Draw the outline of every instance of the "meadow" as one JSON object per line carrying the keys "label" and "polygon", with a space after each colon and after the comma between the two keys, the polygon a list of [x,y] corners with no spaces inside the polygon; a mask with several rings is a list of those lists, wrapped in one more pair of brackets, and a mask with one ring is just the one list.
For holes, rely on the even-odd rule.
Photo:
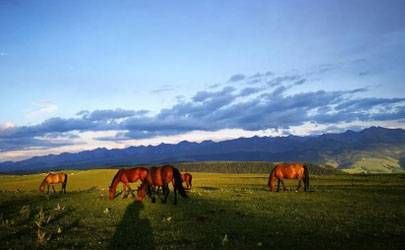
{"label": "meadow", "polygon": [[[405,175],[348,175],[344,174],[322,175],[311,175],[311,192],[294,192],[296,181],[287,181],[288,192],[270,193],[266,187],[268,174],[226,173],[211,173],[193,172],[193,187],[189,193],[189,199],[179,198],[178,205],[173,205],[173,193],[170,194],[168,204],[163,204],[159,201],[153,205],[147,198],[143,203],[134,202],[130,195],[126,200],[119,197],[112,201],[108,200],[108,187],[116,170],[112,169],[101,169],[84,171],[67,171],[69,177],[66,194],[39,194],[38,186],[45,174],[19,175],[0,175],[0,235],[1,249],[144,249],[324,249],[402,249],[405,245]],[[135,189],[137,184],[131,184]],[[60,191],[60,185],[55,188]]]}

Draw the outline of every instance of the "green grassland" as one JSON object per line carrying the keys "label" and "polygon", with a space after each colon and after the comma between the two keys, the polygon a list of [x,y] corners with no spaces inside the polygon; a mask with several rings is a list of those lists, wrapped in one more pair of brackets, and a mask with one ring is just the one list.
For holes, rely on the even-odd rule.
{"label": "green grassland", "polygon": [[[55,249],[234,249],[402,249],[405,244],[405,175],[350,175],[338,174],[324,176],[311,175],[311,192],[292,192],[297,182],[287,181],[289,191],[276,193],[267,192],[267,174],[204,173],[200,172],[193,172],[193,188],[189,195],[189,199],[180,199],[177,205],[173,205],[173,193],[169,197],[169,203],[163,204],[159,201],[153,205],[148,199],[141,203],[134,202],[132,198],[123,199],[119,197],[112,201],[108,200],[108,186],[116,170],[108,169],[83,171],[67,171],[69,177],[66,194],[40,194],[37,189],[45,174],[21,175],[0,175],[0,249],[31,249],[36,248]],[[136,189],[137,184],[131,186]]]}

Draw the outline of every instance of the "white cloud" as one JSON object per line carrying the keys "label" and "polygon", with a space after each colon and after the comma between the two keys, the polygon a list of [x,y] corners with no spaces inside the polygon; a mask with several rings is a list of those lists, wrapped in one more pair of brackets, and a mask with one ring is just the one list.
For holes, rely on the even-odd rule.
{"label": "white cloud", "polygon": [[14,123],[10,122],[4,122],[6,123],[1,123],[0,126],[0,131],[16,127],[16,125]]}
{"label": "white cloud", "polygon": [[51,117],[58,109],[57,105],[49,101],[43,100],[40,101],[32,103],[32,107],[25,115],[27,120],[32,123],[32,122],[36,123],[41,120],[44,120]]}

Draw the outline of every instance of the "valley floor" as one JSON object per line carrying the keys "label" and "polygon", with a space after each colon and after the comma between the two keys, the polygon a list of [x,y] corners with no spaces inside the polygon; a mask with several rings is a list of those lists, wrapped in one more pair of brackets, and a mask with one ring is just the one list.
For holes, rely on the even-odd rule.
{"label": "valley floor", "polygon": [[[0,176],[0,249],[31,249],[37,247],[49,249],[233,249],[399,249],[405,247],[405,175],[351,175],[311,176],[311,192],[293,192],[296,182],[291,181],[287,183],[291,191],[270,194],[267,189],[267,175],[251,174],[225,174],[193,173],[193,188],[187,200],[180,198],[176,206],[172,204],[173,193],[170,194],[168,204],[162,204],[159,200],[155,205],[148,200],[138,204],[130,197],[126,199],[119,197],[112,201],[108,200],[108,185],[117,170],[90,170],[88,171],[68,171],[69,177],[66,195],[60,194],[45,195],[38,192],[38,186],[45,175]],[[138,184],[132,184],[134,190]]]}

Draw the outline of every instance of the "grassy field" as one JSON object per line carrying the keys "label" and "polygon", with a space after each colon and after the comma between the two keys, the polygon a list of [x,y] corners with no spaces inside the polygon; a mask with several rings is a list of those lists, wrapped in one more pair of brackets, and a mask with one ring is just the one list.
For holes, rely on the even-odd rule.
{"label": "grassy field", "polygon": [[[0,249],[30,249],[34,248],[57,249],[145,249],[310,249],[318,248],[339,249],[403,249],[405,245],[405,175],[349,175],[311,176],[311,192],[289,192],[269,193],[266,188],[267,174],[241,174],[193,173],[193,188],[187,200],[180,199],[176,206],[172,204],[173,194],[170,195],[168,204],[157,203],[153,204],[147,199],[142,203],[135,203],[131,198],[123,199],[119,197],[112,201],[108,200],[107,188],[116,170],[91,170],[89,171],[69,171],[68,194],[44,195],[37,191],[38,186],[44,175],[0,176]],[[289,187],[295,188],[296,182],[288,182]]]}

